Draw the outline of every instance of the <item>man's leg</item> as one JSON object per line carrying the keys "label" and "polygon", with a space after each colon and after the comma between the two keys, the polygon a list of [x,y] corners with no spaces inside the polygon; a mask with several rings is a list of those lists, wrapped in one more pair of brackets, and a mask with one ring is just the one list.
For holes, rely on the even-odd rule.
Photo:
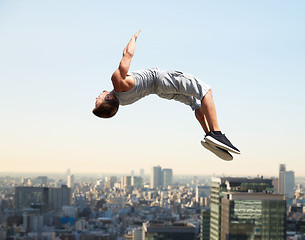
{"label": "man's leg", "polygon": [[[201,106],[200,111],[197,112],[196,116],[198,120],[202,126],[207,135],[206,136],[204,140],[206,142],[212,146],[226,150],[236,153],[240,153],[240,151],[234,146],[232,144],[226,137],[225,135],[221,133],[218,123],[217,118],[215,105],[213,100],[211,88],[206,95],[204,97],[201,102]],[[201,115],[201,120],[198,119],[199,115],[203,114],[203,118]],[[207,129],[211,130],[210,131],[206,132]],[[207,127],[203,126],[207,124]],[[202,143],[204,146],[203,142]]]}
{"label": "man's leg", "polygon": [[204,97],[201,102],[201,111],[205,117],[210,131],[220,131],[219,125],[218,124],[216,110],[212,95],[212,90],[210,89]]}
{"label": "man's leg", "polygon": [[195,113],[196,119],[198,120],[203,129],[206,134],[211,131],[210,130],[210,129],[207,122],[206,118],[201,109],[201,108],[197,109],[196,108]]}
{"label": "man's leg", "polygon": [[[213,145],[208,144],[205,140],[204,138],[201,142],[202,146],[213,153],[220,158],[224,160],[229,161],[233,160],[233,156],[227,151],[217,147]],[[195,115],[197,119],[202,127],[205,133],[208,134],[210,131],[209,125],[208,125],[206,117],[203,113],[201,108],[195,110]]]}

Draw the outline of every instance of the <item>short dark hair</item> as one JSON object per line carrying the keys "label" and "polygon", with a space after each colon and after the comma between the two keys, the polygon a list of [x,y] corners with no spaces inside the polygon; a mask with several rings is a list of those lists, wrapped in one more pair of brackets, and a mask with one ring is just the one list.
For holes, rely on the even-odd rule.
{"label": "short dark hair", "polygon": [[105,99],[105,101],[100,104],[101,105],[95,107],[92,112],[93,112],[93,114],[101,118],[110,118],[114,116],[117,112],[119,107],[119,101],[117,98],[114,98],[110,99]]}

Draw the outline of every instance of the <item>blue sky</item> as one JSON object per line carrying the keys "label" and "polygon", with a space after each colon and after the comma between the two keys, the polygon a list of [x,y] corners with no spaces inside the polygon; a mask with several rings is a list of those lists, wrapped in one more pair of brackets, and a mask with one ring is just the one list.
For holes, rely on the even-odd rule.
{"label": "blue sky", "polygon": [[[2,1],[0,3],[0,90],[1,124],[0,153],[1,171],[62,172],[69,168],[74,172],[127,173],[144,168],[147,174],[153,165],[171,168],[178,174],[277,175],[279,163],[284,163],[298,175],[304,175],[305,166],[303,141],[305,132],[305,97],[303,93],[305,86],[305,14],[305,2],[299,1],[144,1]],[[136,51],[130,71],[157,66],[161,69],[173,69],[192,74],[212,86],[220,126],[229,139],[243,152],[231,162],[224,162],[203,148],[200,143],[203,133],[190,108],[180,103],[149,96],[132,105],[121,107],[118,114],[112,119],[104,120],[96,118],[91,113],[97,95],[104,89],[111,90],[110,76],[118,65],[124,48],[130,38],[138,29],[142,29],[137,42]]]}

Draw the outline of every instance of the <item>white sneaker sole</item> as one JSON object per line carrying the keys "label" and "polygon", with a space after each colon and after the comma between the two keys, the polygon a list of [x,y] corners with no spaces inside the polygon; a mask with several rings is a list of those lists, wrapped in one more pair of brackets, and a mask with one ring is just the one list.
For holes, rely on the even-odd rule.
{"label": "white sneaker sole", "polygon": [[218,157],[226,161],[230,161],[233,160],[233,156],[228,152],[225,150],[220,149],[214,146],[209,144],[203,140],[201,140],[201,143],[204,148],[205,146],[205,148],[213,153]]}
{"label": "white sneaker sole", "polygon": [[212,137],[210,136],[206,136],[208,137],[205,137],[206,142],[211,145],[217,147],[218,147],[225,150],[229,151],[236,154],[240,154],[240,152],[235,150],[236,149],[231,148],[228,146],[218,141]]}

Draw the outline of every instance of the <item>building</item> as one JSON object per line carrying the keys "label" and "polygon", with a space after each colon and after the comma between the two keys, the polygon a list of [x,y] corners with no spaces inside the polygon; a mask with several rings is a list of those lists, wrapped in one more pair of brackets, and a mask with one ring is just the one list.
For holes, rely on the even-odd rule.
{"label": "building", "polygon": [[155,189],[160,188],[167,188],[172,185],[173,172],[172,169],[168,169],[168,168],[163,169],[159,166],[155,166],[157,167],[152,167],[151,176],[151,188]]}
{"label": "building", "polygon": [[279,177],[278,192],[284,194],[285,190],[285,179],[286,165],[284,164],[280,164],[279,169]]}
{"label": "building", "polygon": [[68,188],[67,185],[63,185],[59,188],[49,188],[49,209],[53,211],[62,211],[63,206],[70,206],[72,203],[72,195],[71,188]]}
{"label": "building", "polygon": [[209,240],[210,238],[210,209],[208,208],[201,210],[201,214],[200,231],[200,240]]}
{"label": "building", "polygon": [[74,189],[75,179],[74,180],[74,175],[72,174],[73,175],[68,175],[67,180],[67,186],[72,189]]}
{"label": "building", "polygon": [[267,240],[271,239],[282,240],[286,240],[286,202],[283,194],[275,194],[258,192],[229,192],[224,194],[224,196],[221,200],[221,240],[234,239],[242,239],[246,240],[254,239]]}
{"label": "building", "polygon": [[199,203],[203,202],[203,199],[208,198],[210,194],[210,186],[201,186],[197,185],[196,188],[196,202]]}
{"label": "building", "polygon": [[163,184],[162,184],[164,188],[167,188],[172,185],[172,181],[173,173],[172,169],[163,169],[162,172],[163,177],[162,175]]}
{"label": "building", "polygon": [[27,234],[29,232],[34,232],[38,233],[42,231],[43,221],[43,217],[40,213],[39,210],[32,210],[28,209],[27,211],[24,211],[23,216],[23,228]]}
{"label": "building", "polygon": [[142,187],[143,185],[143,181],[142,177],[137,176],[133,176],[131,179],[131,184],[133,187],[138,189]]}
{"label": "building", "polygon": [[272,178],[273,182],[272,180],[272,184],[274,188],[274,193],[279,193],[279,178]]}
{"label": "building", "polygon": [[130,188],[131,186],[131,181],[132,177],[130,176],[123,176],[121,179],[121,185],[122,189]]}
{"label": "building", "polygon": [[159,166],[154,166],[156,167],[152,167],[151,176],[151,188],[156,189],[160,187],[162,187],[162,182],[161,167]]}
{"label": "building", "polygon": [[294,189],[295,181],[294,172],[292,171],[286,171],[286,165],[284,164],[280,164],[279,171],[279,179],[278,192],[282,194],[285,194],[286,200],[287,200],[291,202],[294,197]]}
{"label": "building", "polygon": [[222,178],[216,178],[212,179],[211,185],[210,204],[211,217],[210,222],[210,240],[221,240],[221,207],[222,205],[221,200],[224,195],[224,192],[246,192],[250,191],[255,192],[264,192],[269,193],[273,192],[272,179],[254,178],[239,178],[226,177]]}
{"label": "building", "polygon": [[147,222],[143,223],[143,229],[142,233],[143,235],[142,239],[145,240],[157,240],[161,239],[172,240],[195,240],[196,238],[196,226],[192,224],[188,223],[189,224],[181,223],[172,223],[174,224],[158,223]]}
{"label": "building", "polygon": [[286,171],[285,178],[285,195],[287,199],[292,199],[294,198],[294,194],[295,180],[294,171]]}
{"label": "building", "polygon": [[49,193],[49,188],[43,187],[16,187],[15,190],[15,205],[17,209],[30,208],[34,205],[40,205],[42,211],[47,211],[49,206],[48,207]]}
{"label": "building", "polygon": [[133,229],[132,234],[132,240],[143,240],[142,228],[140,227]]}
{"label": "building", "polygon": [[113,188],[116,182],[117,182],[117,178],[116,176],[112,176],[110,177],[106,177],[105,180],[105,187],[108,188]]}

